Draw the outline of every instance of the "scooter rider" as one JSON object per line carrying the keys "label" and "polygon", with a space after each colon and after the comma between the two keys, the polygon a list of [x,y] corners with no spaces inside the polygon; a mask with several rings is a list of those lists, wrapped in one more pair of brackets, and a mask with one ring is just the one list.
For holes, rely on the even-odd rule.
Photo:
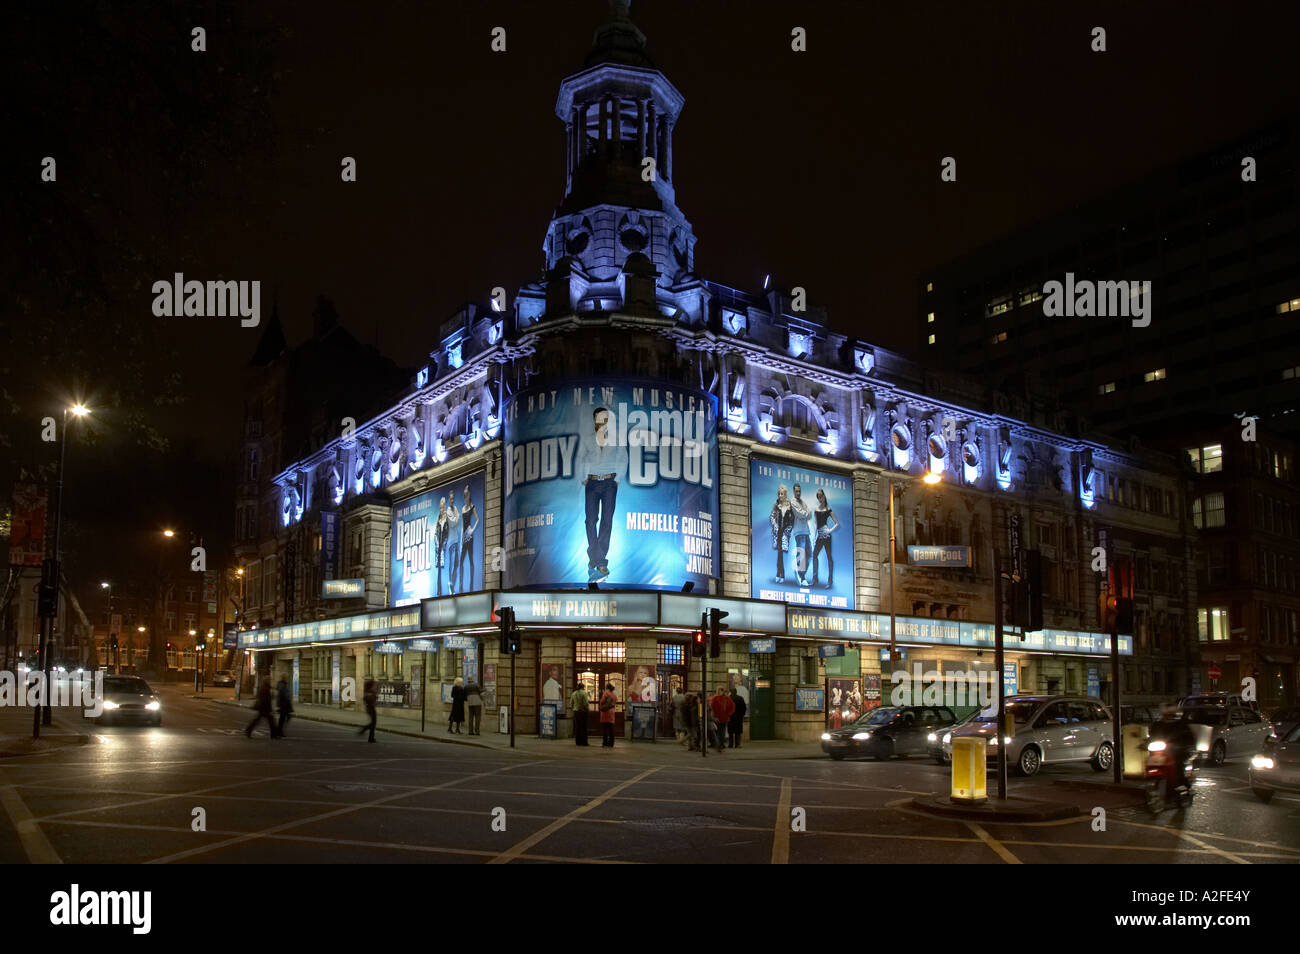
{"label": "scooter rider", "polygon": [[1185,772],[1187,763],[1196,751],[1196,739],[1189,723],[1173,705],[1167,703],[1162,706],[1161,719],[1150,726],[1150,740],[1160,739],[1164,741],[1166,746],[1166,753],[1175,767],[1175,788],[1189,785]]}

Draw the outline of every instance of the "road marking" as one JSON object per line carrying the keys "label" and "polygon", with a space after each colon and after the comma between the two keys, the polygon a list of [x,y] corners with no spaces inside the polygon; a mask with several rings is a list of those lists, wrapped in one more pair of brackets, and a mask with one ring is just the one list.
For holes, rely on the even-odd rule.
{"label": "road marking", "polygon": [[484,772],[478,773],[420,789],[403,791],[364,802],[340,807],[335,810],[280,824],[257,832],[247,833],[210,845],[162,856],[145,863],[154,864],[164,864],[255,839],[263,838],[305,825],[352,813],[363,809],[382,805],[390,801],[449,787],[460,781],[483,777],[508,770],[514,766],[508,765]]}
{"label": "road marking", "polygon": [[982,841],[986,844],[1008,864],[1023,864],[1020,860],[979,825],[973,822],[967,821],[965,823],[976,835]]}
{"label": "road marking", "polygon": [[792,783],[788,777],[783,780],[779,797],[775,822],[771,861],[772,864],[789,864],[790,826],[790,807]]}
{"label": "road marking", "polygon": [[13,785],[0,787],[0,802],[18,834],[29,862],[40,864],[63,864],[62,860],[48,840],[40,826],[34,819],[21,797]]}
{"label": "road marking", "polygon": [[662,766],[655,766],[619,784],[517,843],[487,863],[492,864],[505,864],[517,858],[530,848],[544,840],[576,819],[598,807],[619,792],[633,785],[659,770]]}

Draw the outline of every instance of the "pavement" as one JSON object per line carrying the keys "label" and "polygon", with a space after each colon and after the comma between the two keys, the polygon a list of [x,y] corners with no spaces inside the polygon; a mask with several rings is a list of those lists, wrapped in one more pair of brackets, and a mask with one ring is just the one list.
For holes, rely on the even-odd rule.
{"label": "pavement", "polygon": [[33,709],[23,706],[0,706],[0,758],[35,754],[49,751],[65,746],[86,744],[90,738],[79,708],[72,709],[58,708],[51,709],[52,719],[50,725],[42,725],[39,739],[33,739]]}
{"label": "pavement", "polygon": [[[794,759],[826,759],[819,742],[765,741],[743,743],[739,749],[711,750],[705,755],[689,752],[685,746],[671,739],[662,738],[653,742],[616,739],[615,751],[623,758],[692,758],[702,762],[714,759],[734,761],[760,761]],[[425,740],[492,751],[512,751],[509,736],[488,729],[488,717],[483,718],[484,731],[478,736],[450,733],[442,720],[429,720],[423,733],[417,720],[388,716],[380,708],[376,731],[380,734]],[[592,736],[589,747],[579,747],[570,739],[543,739],[533,735],[516,734],[513,752],[532,755],[600,758],[610,752],[601,748],[599,736]],[[295,707],[293,719],[360,728],[369,722],[364,712],[299,702]],[[248,710],[251,704],[248,698],[235,703],[232,690],[208,690],[203,695],[191,694],[192,698]],[[492,725],[496,724],[496,714],[492,713]]]}

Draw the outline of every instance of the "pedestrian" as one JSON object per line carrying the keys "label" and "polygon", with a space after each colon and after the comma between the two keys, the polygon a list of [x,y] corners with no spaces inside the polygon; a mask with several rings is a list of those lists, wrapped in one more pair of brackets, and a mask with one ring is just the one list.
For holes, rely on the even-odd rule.
{"label": "pedestrian", "polygon": [[731,690],[730,698],[733,704],[733,713],[728,724],[729,747],[740,749],[743,730],[744,718],[747,712],[747,706],[743,698],[739,695],[737,688],[733,686]]}
{"label": "pedestrian", "polygon": [[449,733],[461,734],[461,727],[465,719],[465,704],[467,696],[462,677],[455,677],[452,694],[452,705],[448,727]]}
{"label": "pedestrian", "polygon": [[711,744],[715,744],[719,752],[725,751],[725,737],[730,720],[736,707],[724,687],[719,687],[710,699],[710,709],[713,717],[711,727]]}
{"label": "pedestrian", "polygon": [[607,683],[604,692],[600,698],[599,705],[600,719],[603,736],[602,747],[614,748],[614,729],[617,698],[612,683]]}
{"label": "pedestrian", "polygon": [[588,746],[588,724],[587,724],[590,699],[583,683],[579,682],[569,701],[573,720],[575,745],[584,747]]}
{"label": "pedestrian", "polygon": [[675,689],[672,699],[673,726],[676,740],[680,743],[686,734],[686,721],[684,709],[686,702],[686,696],[682,686],[678,685]]}
{"label": "pedestrian", "polygon": [[472,679],[466,689],[466,703],[468,707],[469,721],[468,734],[476,736],[481,735],[481,720],[483,705],[481,690],[476,680]]}
{"label": "pedestrian", "polygon": [[363,699],[365,710],[369,718],[369,722],[359,730],[358,734],[369,732],[368,741],[372,743],[376,741],[375,732],[377,721],[377,702],[378,696],[377,685],[373,679],[367,679],[364,684]]}
{"label": "pedestrian", "polygon": [[689,751],[697,751],[699,747],[699,698],[697,694],[691,693],[686,695],[683,704],[684,733],[683,744],[687,744]]}
{"label": "pedestrian", "polygon": [[272,738],[277,738],[277,732],[272,713],[272,690],[269,678],[264,678],[258,690],[254,703],[252,707],[256,713],[255,717],[246,729],[246,736],[251,738],[253,731],[263,718],[267,719],[269,733]]}
{"label": "pedestrian", "polygon": [[282,738],[285,734],[285,726],[293,714],[292,693],[287,676],[282,675],[277,686],[277,695],[278,723],[276,727],[276,735]]}

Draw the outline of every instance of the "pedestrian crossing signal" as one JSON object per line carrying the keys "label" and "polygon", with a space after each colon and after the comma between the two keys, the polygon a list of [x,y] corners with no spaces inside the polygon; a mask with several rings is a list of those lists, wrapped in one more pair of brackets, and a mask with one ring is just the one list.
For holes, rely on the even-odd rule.
{"label": "pedestrian crossing signal", "polygon": [[692,652],[692,657],[703,657],[705,654],[706,638],[705,634],[707,629],[708,623],[706,614],[702,614],[701,619],[701,625],[699,629],[693,633]]}

